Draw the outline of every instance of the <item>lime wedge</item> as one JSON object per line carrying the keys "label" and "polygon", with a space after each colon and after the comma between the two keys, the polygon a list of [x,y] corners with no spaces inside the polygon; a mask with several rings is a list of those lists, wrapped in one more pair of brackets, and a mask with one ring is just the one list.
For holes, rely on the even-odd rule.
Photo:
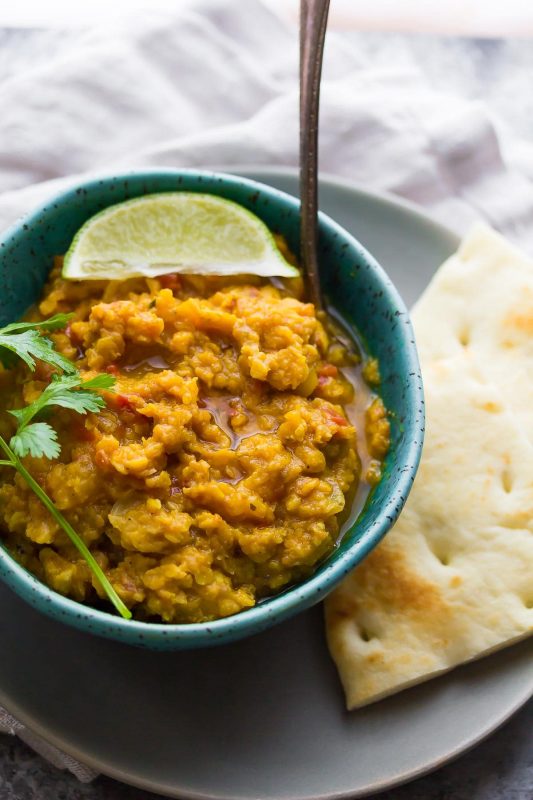
{"label": "lime wedge", "polygon": [[110,279],[119,280],[139,276],[153,277],[171,273],[218,275],[251,274],[268,277],[298,277],[299,271],[284,259],[269,229],[258,217],[236,203],[213,195],[183,192],[148,195],[109,207],[88,220],[77,233],[64,259],[63,277],[73,280]]}

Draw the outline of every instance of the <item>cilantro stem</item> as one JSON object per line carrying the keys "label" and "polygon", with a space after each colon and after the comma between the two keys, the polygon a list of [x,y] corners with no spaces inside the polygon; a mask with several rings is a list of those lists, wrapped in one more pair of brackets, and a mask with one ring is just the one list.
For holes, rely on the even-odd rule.
{"label": "cilantro stem", "polygon": [[131,613],[120,598],[101,568],[83,541],[70,524],[57,508],[42,488],[26,469],[4,439],[0,435],[0,447],[9,459],[0,461],[0,465],[9,465],[16,469],[50,513],[63,529],[85,560],[95,576],[96,576],[108,598],[124,619],[131,619]]}

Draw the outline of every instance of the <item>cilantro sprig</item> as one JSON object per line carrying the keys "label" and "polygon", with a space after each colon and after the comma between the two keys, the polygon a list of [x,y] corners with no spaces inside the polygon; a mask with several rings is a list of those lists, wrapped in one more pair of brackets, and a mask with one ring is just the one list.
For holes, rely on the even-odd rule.
{"label": "cilantro sprig", "polygon": [[17,356],[23,360],[32,371],[34,371],[37,359],[61,370],[67,374],[73,374],[77,372],[75,365],[68,359],[56,351],[53,343],[48,337],[41,335],[41,332],[59,330],[65,327],[72,315],[68,314],[58,314],[42,322],[26,323],[22,322],[10,324],[0,329],[0,359],[7,368],[13,366]]}
{"label": "cilantro sprig", "polygon": [[100,411],[106,404],[99,391],[112,389],[115,381],[113,376],[105,373],[83,382],[74,364],[55,350],[53,342],[46,336],[47,332],[63,329],[72,315],[58,314],[46,320],[32,323],[13,323],[0,329],[0,361],[10,368],[19,356],[33,373],[38,360],[60,370],[64,374],[54,374],[50,383],[35,401],[20,409],[12,409],[8,412],[17,419],[17,430],[8,443],[0,435],[0,448],[6,456],[0,465],[12,467],[16,470],[62,528],[85,560],[110,600],[122,617],[130,619],[132,614],[118,595],[98,563],[81,538],[20,460],[25,456],[56,458],[61,452],[55,429],[47,421],[34,421],[37,416],[57,405],[83,414]]}
{"label": "cilantro sprig", "polygon": [[29,454],[35,457],[44,456],[48,458],[56,458],[61,451],[55,430],[46,422],[32,422],[35,416],[52,406],[58,406],[74,410],[80,414],[100,411],[106,403],[97,390],[112,389],[116,379],[111,375],[102,374],[83,382],[79,375],[56,375],[52,376],[51,382],[34,402],[21,409],[8,410],[18,421],[17,431],[10,441],[10,446],[17,456],[23,457]]}

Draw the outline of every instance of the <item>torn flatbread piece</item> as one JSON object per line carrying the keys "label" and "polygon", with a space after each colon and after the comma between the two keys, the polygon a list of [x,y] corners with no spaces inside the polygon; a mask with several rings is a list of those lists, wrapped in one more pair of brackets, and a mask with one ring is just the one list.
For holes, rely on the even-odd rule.
{"label": "torn flatbread piece", "polygon": [[506,408],[513,414],[529,442],[533,445],[533,261],[512,246],[501,236],[485,226],[479,224],[466,239],[456,255],[449,259],[437,273],[415,308],[413,316],[420,358],[423,365],[464,352],[468,354],[487,380],[499,387]]}
{"label": "torn flatbread piece", "polygon": [[344,686],[348,709],[362,706],[520,640],[533,631],[533,264],[491,230],[480,226],[469,235],[456,254],[443,265],[414,310],[413,317],[421,359],[426,395],[426,439],[420,468],[406,507],[392,531],[364,562],[351,573],[326,601],[326,624],[329,647]]}

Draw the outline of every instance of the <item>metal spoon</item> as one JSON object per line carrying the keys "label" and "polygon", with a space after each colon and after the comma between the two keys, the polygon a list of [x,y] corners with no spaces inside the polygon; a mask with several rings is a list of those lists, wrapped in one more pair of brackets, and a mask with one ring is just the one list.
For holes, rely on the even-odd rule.
{"label": "metal spoon", "polygon": [[300,5],[300,186],[301,208],[300,225],[301,257],[308,282],[310,297],[317,311],[322,310],[323,304],[320,287],[317,254],[318,230],[318,193],[317,184],[319,95],[324,43],[330,0],[301,0]]}

